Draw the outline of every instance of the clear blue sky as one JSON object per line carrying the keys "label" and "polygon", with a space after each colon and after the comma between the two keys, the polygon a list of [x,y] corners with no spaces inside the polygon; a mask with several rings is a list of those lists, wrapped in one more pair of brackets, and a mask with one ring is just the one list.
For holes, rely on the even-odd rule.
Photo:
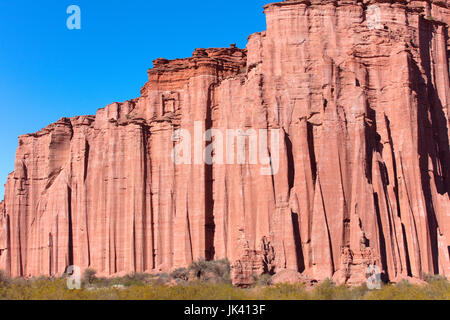
{"label": "clear blue sky", "polygon": [[[38,131],[61,118],[95,113],[97,109],[116,101],[125,101],[139,96],[140,89],[147,81],[147,69],[151,67],[154,59],[161,57],[171,59],[191,56],[195,48],[208,47],[226,47],[233,43],[245,48],[248,35],[266,29],[262,6],[271,0],[184,1],[120,0],[38,0],[0,0],[0,135],[1,139],[0,176],[0,199],[3,199],[7,175],[14,170],[14,159],[19,135]],[[73,4],[81,7],[81,30],[67,30],[66,21],[69,16],[66,12],[67,7]]]}

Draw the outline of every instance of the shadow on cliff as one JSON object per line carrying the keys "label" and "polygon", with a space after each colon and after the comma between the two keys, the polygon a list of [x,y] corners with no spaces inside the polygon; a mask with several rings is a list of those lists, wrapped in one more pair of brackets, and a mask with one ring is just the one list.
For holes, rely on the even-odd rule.
{"label": "shadow on cliff", "polygon": [[[410,77],[411,89],[417,94],[418,106],[417,115],[418,135],[417,139],[418,143],[419,162],[422,188],[425,199],[427,213],[428,227],[433,267],[434,273],[439,273],[438,252],[438,244],[437,233],[439,228],[432,196],[430,173],[433,174],[435,187],[439,194],[449,196],[448,180],[449,152],[449,144],[447,120],[443,111],[443,106],[439,97],[438,92],[434,85],[432,71],[431,67],[433,63],[431,56],[432,44],[434,28],[433,24],[425,19],[421,18],[419,24],[420,57],[421,61],[422,72],[410,56],[409,64],[410,68]],[[429,158],[431,161],[432,168],[429,167]]]}
{"label": "shadow on cliff", "polygon": [[[214,239],[215,235],[214,205],[213,184],[214,177],[213,176],[213,166],[211,165],[205,164],[205,176],[204,183],[205,193],[204,197],[205,205],[205,256],[206,260],[213,260],[215,253]],[[210,130],[213,126],[212,112],[213,102],[213,92],[215,84],[212,84],[208,89],[208,97],[206,109],[205,126],[205,130]]]}

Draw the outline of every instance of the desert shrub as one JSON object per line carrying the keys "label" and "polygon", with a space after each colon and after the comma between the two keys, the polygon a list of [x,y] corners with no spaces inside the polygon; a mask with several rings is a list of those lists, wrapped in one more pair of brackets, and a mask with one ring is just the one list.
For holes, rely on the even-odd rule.
{"label": "desert shrub", "polygon": [[253,275],[253,278],[254,286],[260,287],[263,286],[270,286],[272,283],[272,276],[269,274],[264,274],[260,275]]}
{"label": "desert shrub", "polygon": [[208,281],[217,282],[231,283],[230,274],[230,262],[226,259],[214,261],[208,261],[201,259],[195,262],[190,265],[189,270],[191,272],[200,280]]}
{"label": "desert shrub", "polygon": [[430,281],[428,285],[421,288],[424,293],[424,295],[426,299],[437,300],[450,300],[450,282],[446,279],[442,277],[438,278],[436,278]]}
{"label": "desert shrub", "polygon": [[176,280],[178,279],[184,281],[188,281],[189,279],[189,270],[185,268],[179,268],[175,270],[169,275],[174,279]]}
{"label": "desert shrub", "polygon": [[150,278],[150,275],[145,273],[133,273],[121,278],[118,284],[124,285],[126,286],[139,285],[143,285],[147,284]]}
{"label": "desert shrub", "polygon": [[85,281],[83,277],[82,282],[83,286],[93,287],[98,288],[108,287],[111,286],[115,284],[120,284],[119,281],[122,278],[114,278],[98,277],[96,275],[90,284],[89,281]]}
{"label": "desert shrub", "polygon": [[370,300],[399,300],[408,299],[408,297],[416,296],[415,292],[413,293],[414,289],[413,285],[406,281],[402,281],[396,285],[388,284],[384,285],[380,290],[373,290],[368,293],[365,297],[365,299]]}
{"label": "desert shrub", "polygon": [[333,300],[333,298],[335,294],[336,289],[336,285],[334,283],[331,279],[326,279],[315,288],[314,289],[312,294],[314,299],[317,300]]}
{"label": "desert shrub", "polygon": [[361,300],[366,295],[369,290],[366,285],[361,286],[357,287],[349,287],[345,285],[341,285],[337,286],[332,283],[328,282],[327,284],[323,284],[318,287],[313,293],[313,299],[322,300]]}
{"label": "desert shrub", "polygon": [[31,282],[41,280],[43,281],[48,279],[42,278],[35,278],[31,279],[19,278],[13,278],[15,279],[10,279],[10,283],[17,286],[24,286],[22,287],[29,285]]}
{"label": "desert shrub", "polygon": [[96,278],[96,270],[95,270],[91,268],[88,268],[84,270],[82,277],[82,283],[87,285],[92,284],[93,284]]}
{"label": "desert shrub", "polygon": [[446,278],[444,276],[433,274],[422,274],[422,279],[427,282],[429,283],[433,283],[435,281],[446,281]]}
{"label": "desert shrub", "polygon": [[5,286],[9,284],[11,280],[9,276],[2,270],[0,270],[0,286]]}
{"label": "desert shrub", "polygon": [[359,300],[364,298],[364,297],[370,290],[365,283],[363,285],[351,288],[349,288],[349,295],[348,295],[346,300]]}
{"label": "desert shrub", "polygon": [[172,280],[170,275],[167,273],[161,273],[156,275],[151,278],[150,282],[152,286],[163,286],[167,284]]}

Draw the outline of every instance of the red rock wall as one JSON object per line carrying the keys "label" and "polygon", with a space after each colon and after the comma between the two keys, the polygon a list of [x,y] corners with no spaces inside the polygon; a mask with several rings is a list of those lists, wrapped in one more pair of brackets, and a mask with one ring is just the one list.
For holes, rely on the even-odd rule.
{"label": "red rock wall", "polygon": [[[0,267],[15,276],[61,275],[69,264],[92,268],[105,275],[134,272],[170,271],[200,258],[214,259],[229,258],[239,282],[245,273],[294,269],[314,279],[334,278],[338,282],[358,283],[364,280],[366,266],[377,263],[390,281],[407,276],[419,278],[424,274],[437,273],[450,277],[449,132],[449,10],[447,1],[349,1],[288,1],[266,5],[267,31],[250,35],[247,48],[197,49],[192,58],[170,61],[158,58],[149,72],[149,81],[142,89],[142,96],[134,100],[110,105],[91,116],[63,119],[37,133],[19,137],[15,170],[8,178],[0,223]],[[194,133],[194,121],[200,121],[205,129],[281,129],[280,168],[273,177],[259,174],[262,165],[174,164],[171,158],[174,130],[182,128]],[[382,29],[367,28],[366,11],[369,4],[379,5]]]}

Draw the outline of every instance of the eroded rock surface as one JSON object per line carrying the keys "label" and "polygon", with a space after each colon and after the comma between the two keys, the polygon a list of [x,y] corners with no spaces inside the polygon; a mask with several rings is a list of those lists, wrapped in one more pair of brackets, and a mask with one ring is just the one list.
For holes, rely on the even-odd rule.
{"label": "eroded rock surface", "polygon": [[[234,283],[246,285],[253,273],[296,270],[309,279],[334,278],[337,282],[358,283],[365,281],[366,267],[374,264],[380,267],[386,280],[404,277],[422,278],[424,274],[439,274],[450,277],[449,132],[449,1],[309,1],[276,2],[266,6],[267,31],[251,35],[246,50],[237,48],[197,49],[191,58],[174,60],[157,59],[139,98],[123,103],[113,103],[94,115],[63,119],[37,133],[20,136],[14,172],[9,175],[0,217],[0,268],[14,276],[61,275],[69,264],[93,268],[104,275],[132,272],[169,271],[201,258],[214,259],[229,258],[233,267]],[[282,132],[279,169],[274,176],[260,175],[261,166],[249,163],[229,165],[196,163],[175,165],[171,158],[174,131],[182,127],[194,135],[196,120],[206,129],[278,129]],[[368,25],[368,9],[375,4],[380,12],[379,26]],[[210,142],[200,141],[204,148]]]}

